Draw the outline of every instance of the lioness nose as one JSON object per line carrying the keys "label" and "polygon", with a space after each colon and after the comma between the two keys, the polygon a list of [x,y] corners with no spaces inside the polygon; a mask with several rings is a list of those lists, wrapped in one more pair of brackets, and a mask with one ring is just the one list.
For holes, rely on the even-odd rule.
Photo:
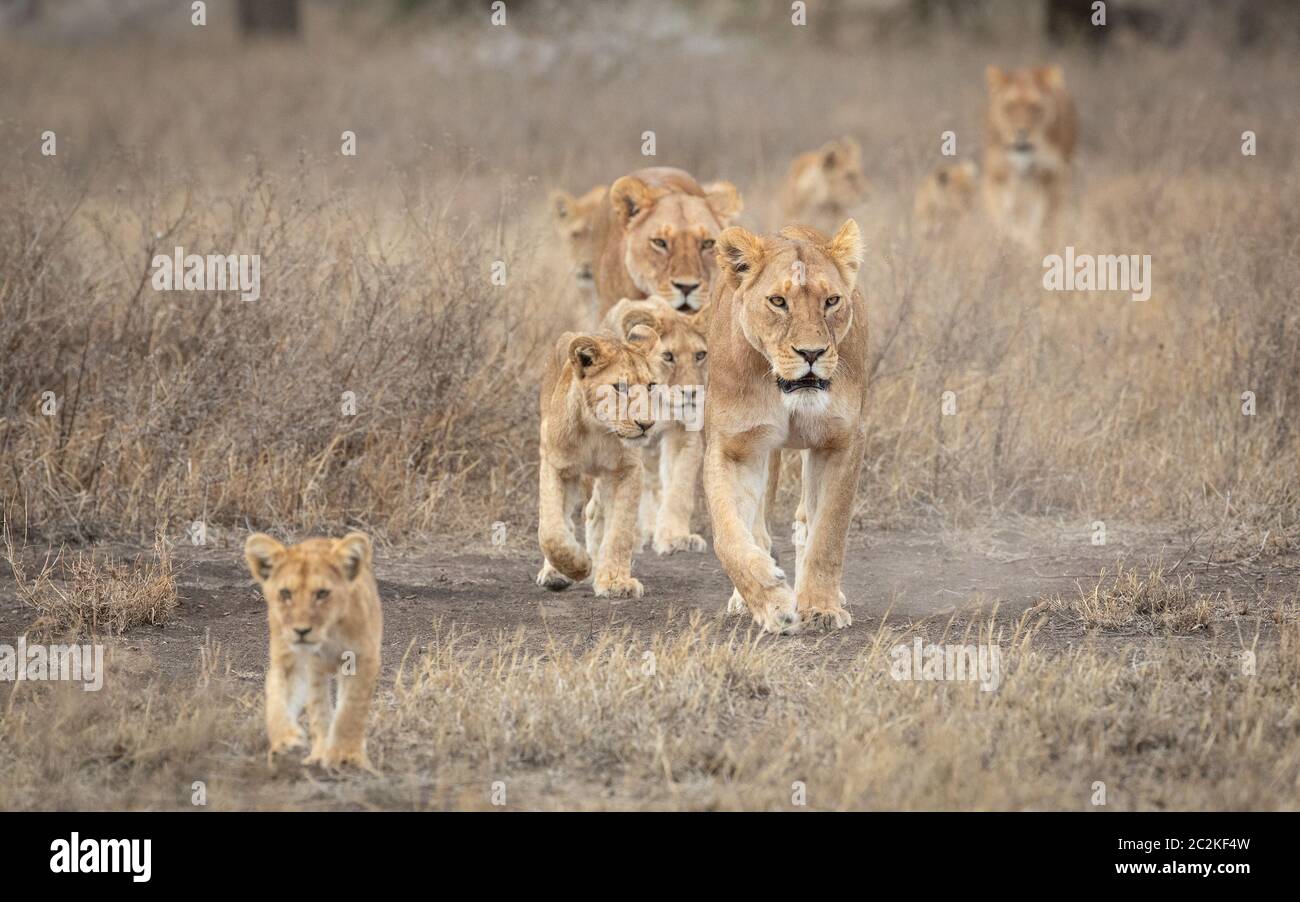
{"label": "lioness nose", "polygon": [[635,421],[636,423],[641,429],[643,433],[647,432],[651,427],[653,425],[653,421]]}
{"label": "lioness nose", "polygon": [[817,359],[825,353],[826,348],[817,348],[813,349],[801,348],[793,348],[809,365],[814,364]]}
{"label": "lioness nose", "polygon": [[688,297],[692,292],[698,288],[700,283],[697,281],[695,282],[672,282],[673,286],[679,291],[683,298]]}
{"label": "lioness nose", "polygon": [[305,638],[309,632],[310,633],[312,628],[310,626],[303,628],[294,628],[295,631],[300,639]]}

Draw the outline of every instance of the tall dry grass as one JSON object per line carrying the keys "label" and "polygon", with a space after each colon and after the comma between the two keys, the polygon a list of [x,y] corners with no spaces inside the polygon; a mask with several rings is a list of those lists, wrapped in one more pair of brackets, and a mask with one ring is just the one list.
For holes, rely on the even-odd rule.
{"label": "tall dry grass", "polygon": [[[452,534],[486,536],[497,519],[530,533],[535,514],[535,388],[542,346],[582,318],[547,223],[543,196],[555,184],[576,190],[641,166],[641,132],[656,130],[659,162],[738,182],[747,198],[746,224],[764,229],[788,159],[840,132],[858,135],[875,193],[863,211],[874,374],[859,520],[887,526],[926,516],[964,524],[1015,512],[1092,519],[1185,520],[1231,528],[1296,520],[1300,387],[1298,130],[1293,58],[1280,51],[1240,59],[1211,44],[1094,56],[1055,54],[1021,34],[988,34],[976,45],[943,34],[862,54],[789,26],[786,17],[727,18],[724,26],[635,5],[545,19],[520,14],[508,30],[468,22],[397,29],[362,20],[311,17],[302,46],[244,46],[215,30],[188,29],[77,48],[7,44],[0,53],[0,118],[10,124],[0,163],[0,497],[50,540],[178,533],[197,520],[214,530],[364,528],[393,539]],[[910,228],[910,191],[938,158],[940,132],[955,130],[963,157],[979,149],[983,66],[1034,61],[1060,57],[1083,112],[1077,211],[1063,237],[1081,251],[1152,255],[1153,298],[1044,292],[1040,257],[1000,244],[979,227],[946,243],[927,242]],[[262,254],[262,298],[154,292],[146,281],[152,253],[181,245],[189,251]],[[59,133],[59,157],[40,157],[36,137],[47,127]],[[1259,132],[1258,156],[1238,152],[1243,129]],[[343,129],[358,133],[357,157],[338,154]],[[1241,415],[1241,392],[1257,393],[1257,415]],[[956,393],[958,415],[941,416],[943,392]],[[508,265],[505,287],[489,278],[496,260]],[[39,410],[45,391],[58,397],[56,416]],[[356,393],[357,415],[343,414],[344,392]]]}

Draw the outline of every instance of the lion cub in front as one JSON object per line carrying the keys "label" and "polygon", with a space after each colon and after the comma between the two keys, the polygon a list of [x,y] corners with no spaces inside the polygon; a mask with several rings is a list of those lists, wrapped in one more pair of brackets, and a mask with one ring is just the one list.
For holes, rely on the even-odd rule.
{"label": "lion cub in front", "polygon": [[[372,546],[368,536],[354,531],[341,539],[315,538],[287,547],[265,534],[254,534],[246,540],[245,557],[254,579],[260,584],[269,608],[270,654],[266,682],[266,716],[271,756],[303,744],[304,735],[298,720],[305,705],[312,747],[305,763],[333,768],[351,764],[372,771],[365,749],[366,721],[379,676],[382,614],[372,567]],[[338,710],[331,702],[330,679],[338,678]]]}

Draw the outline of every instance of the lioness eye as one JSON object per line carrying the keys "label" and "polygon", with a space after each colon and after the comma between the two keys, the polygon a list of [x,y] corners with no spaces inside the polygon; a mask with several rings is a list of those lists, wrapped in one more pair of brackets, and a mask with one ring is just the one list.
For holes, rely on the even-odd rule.
{"label": "lioness eye", "polygon": [[281,602],[288,602],[292,599],[292,594],[291,589],[285,588],[280,591],[279,595]]}
{"label": "lioness eye", "polygon": [[674,356],[672,352],[664,352],[662,357],[665,362],[672,363],[674,362]]}
{"label": "lioness eye", "polygon": [[701,250],[707,250],[712,249],[715,245],[715,239],[705,239],[701,244]]}
{"label": "lioness eye", "polygon": [[827,308],[833,307],[839,303],[842,297],[838,296],[831,296],[827,298],[825,303]]}
{"label": "lioness eye", "polygon": [[701,362],[705,359],[707,355],[707,351],[698,351],[695,355],[695,359],[697,362]]}
{"label": "lioness eye", "polygon": [[316,591],[315,596],[315,601],[320,602],[327,598],[330,594],[330,590],[327,588],[323,588]]}
{"label": "lioness eye", "polygon": [[651,238],[651,244],[658,248],[665,249],[667,248],[667,243],[664,239],[660,238]]}
{"label": "lioness eye", "polygon": [[784,309],[787,305],[786,298],[779,296],[770,296],[768,299],[773,306],[779,309]]}

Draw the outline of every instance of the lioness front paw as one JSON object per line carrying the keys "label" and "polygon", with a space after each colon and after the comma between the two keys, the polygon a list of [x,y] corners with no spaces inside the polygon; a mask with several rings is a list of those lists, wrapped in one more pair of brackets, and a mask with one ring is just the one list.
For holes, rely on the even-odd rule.
{"label": "lioness front paw", "polygon": [[773,589],[784,585],[786,577],[784,570],[776,565],[775,561],[766,553],[759,552],[752,555],[747,565],[750,577],[765,589]]}
{"label": "lioness front paw", "polygon": [[704,552],[707,548],[707,544],[703,537],[694,533],[676,534],[661,533],[656,535],[653,546],[656,553],[661,555],[670,554],[681,551],[690,552]]}
{"label": "lioness front paw", "polygon": [[305,745],[305,736],[300,728],[285,728],[269,735],[268,763],[276,756]]}
{"label": "lioness front paw", "polygon": [[840,629],[852,624],[852,615],[844,606],[845,598],[842,591],[836,590],[833,594],[825,593],[805,592],[799,597],[797,607],[803,621],[810,626],[832,629]]}
{"label": "lioness front paw", "polygon": [[362,744],[335,744],[327,747],[319,754],[312,754],[303,763],[309,765],[316,765],[329,770],[338,770],[348,767],[355,767],[372,773],[376,772],[370,762]]}
{"label": "lioness front paw", "polygon": [[733,589],[733,592],[727,603],[726,609],[728,614],[734,615],[747,613],[749,610],[748,606],[738,589]]}
{"label": "lioness front paw", "polygon": [[801,626],[801,619],[793,594],[787,589],[781,589],[772,593],[763,608],[753,614],[755,622],[766,632],[783,635],[792,635],[798,632]]}
{"label": "lioness front paw", "polygon": [[561,591],[573,585],[573,581],[548,563],[543,565],[536,578],[536,584],[541,587],[553,591]]}
{"label": "lioness front paw", "polygon": [[631,577],[613,577],[605,578],[598,575],[593,586],[596,597],[635,598],[642,598],[644,591],[644,587],[640,581]]}

